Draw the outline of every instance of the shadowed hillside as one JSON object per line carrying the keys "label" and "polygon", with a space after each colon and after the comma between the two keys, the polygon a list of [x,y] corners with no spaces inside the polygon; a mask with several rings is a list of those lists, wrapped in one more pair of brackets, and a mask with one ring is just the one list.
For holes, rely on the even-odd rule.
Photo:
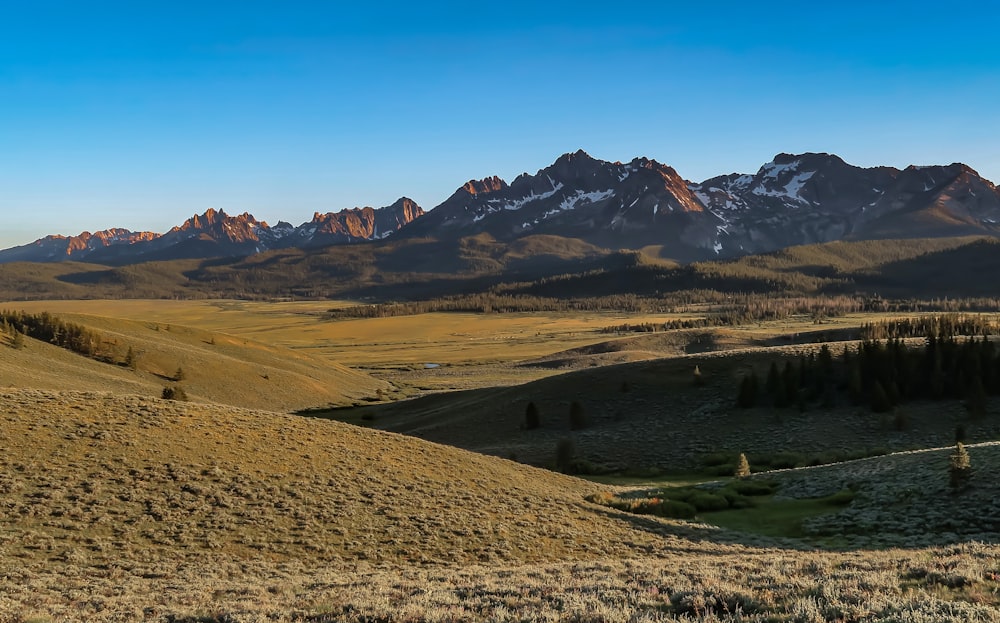
{"label": "shadowed hillside", "polygon": [[[803,462],[840,460],[873,452],[940,446],[953,440],[957,426],[962,425],[970,441],[986,441],[1000,437],[1000,412],[994,399],[988,402],[983,415],[974,419],[961,401],[915,401],[901,406],[892,414],[873,413],[868,404],[854,405],[841,394],[825,407],[817,400],[801,408],[794,403],[778,408],[765,404],[743,410],[735,404],[741,378],[753,368],[763,380],[772,361],[780,368],[805,353],[817,351],[817,344],[746,349],[605,366],[561,374],[518,386],[439,394],[408,401],[329,412],[332,417],[499,456],[515,456],[526,463],[556,467],[556,448],[561,439],[572,438],[578,459],[596,469],[656,468],[671,470],[689,470],[710,465],[713,457],[725,456],[720,473],[731,473],[736,455],[744,451],[755,460]],[[541,416],[538,428],[525,429],[527,403],[534,402]],[[585,410],[585,425],[574,425],[569,413],[575,401]],[[577,359],[553,358],[558,364],[573,365]],[[697,383],[694,374],[696,365],[700,373]]]}

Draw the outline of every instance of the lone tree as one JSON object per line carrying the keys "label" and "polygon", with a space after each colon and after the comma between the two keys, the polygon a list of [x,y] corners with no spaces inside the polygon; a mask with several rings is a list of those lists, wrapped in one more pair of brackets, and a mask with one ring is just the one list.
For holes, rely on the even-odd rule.
{"label": "lone tree", "polygon": [[137,366],[138,357],[134,350],[132,346],[129,346],[124,361],[126,367],[130,369],[135,370]]}
{"label": "lone tree", "polygon": [[540,414],[538,409],[534,402],[529,402],[526,407],[525,414],[525,429],[530,430],[539,428],[540,424]]}
{"label": "lone tree", "polygon": [[557,443],[555,460],[557,469],[563,473],[572,473],[575,467],[577,448],[574,439],[567,437],[560,439]]}
{"label": "lone tree", "polygon": [[588,420],[586,412],[582,404],[578,401],[574,401],[571,403],[569,417],[571,430],[579,430],[585,428],[588,424]]}
{"label": "lone tree", "polygon": [[744,479],[750,476],[751,472],[748,460],[744,453],[740,453],[736,469],[734,473],[734,477]]}
{"label": "lone tree", "polygon": [[971,465],[969,455],[962,442],[957,442],[954,453],[949,456],[949,474],[951,487],[956,490],[963,488],[967,483],[971,475]]}
{"label": "lone tree", "polygon": [[693,384],[696,386],[703,386],[705,383],[700,367],[696,365],[693,372]]}
{"label": "lone tree", "polygon": [[179,366],[176,371],[174,375],[174,381],[180,381],[185,380],[186,374],[182,367]]}

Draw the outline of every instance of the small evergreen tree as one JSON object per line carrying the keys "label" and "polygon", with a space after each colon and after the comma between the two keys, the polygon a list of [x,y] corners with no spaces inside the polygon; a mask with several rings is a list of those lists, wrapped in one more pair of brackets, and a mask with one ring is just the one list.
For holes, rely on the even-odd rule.
{"label": "small evergreen tree", "polygon": [[962,442],[957,442],[954,453],[949,456],[949,474],[951,487],[956,490],[963,488],[967,483],[971,475],[971,462],[967,450]]}
{"label": "small evergreen tree", "polygon": [[525,411],[525,429],[530,430],[539,428],[540,424],[540,414],[538,409],[534,402],[529,402]]}
{"label": "small evergreen tree", "polygon": [[137,366],[137,360],[138,358],[132,346],[129,346],[124,360],[125,366],[132,370],[135,370]]}
{"label": "small evergreen tree", "polygon": [[750,476],[751,472],[748,460],[744,453],[740,453],[736,469],[733,476],[740,479],[744,479]]}
{"label": "small evergreen tree", "polygon": [[11,346],[15,349],[19,350],[26,347],[25,337],[23,333],[15,329],[13,331]]}
{"label": "small evergreen tree", "polygon": [[555,460],[557,469],[564,473],[572,473],[576,459],[576,444],[572,438],[567,437],[559,440],[556,447],[556,455]]}
{"label": "small evergreen tree", "polygon": [[182,367],[178,367],[174,375],[174,380],[179,382],[186,379],[186,374]]}
{"label": "small evergreen tree", "polygon": [[700,366],[696,365],[693,372],[693,384],[696,386],[702,386],[705,382],[699,367]]}

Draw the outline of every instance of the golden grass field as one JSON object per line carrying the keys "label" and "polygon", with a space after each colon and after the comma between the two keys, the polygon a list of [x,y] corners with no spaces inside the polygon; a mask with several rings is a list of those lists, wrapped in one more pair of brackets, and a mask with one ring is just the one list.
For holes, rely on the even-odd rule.
{"label": "golden grass field", "polygon": [[[423,398],[457,418],[465,405],[508,419],[515,437],[527,392],[538,392],[546,414],[565,407],[565,388],[618,400],[623,371],[631,373],[630,405],[664,413],[656,427],[635,419],[633,436],[673,430],[672,417],[704,417],[705,438],[676,439],[677,447],[711,448],[718,432],[752,425],[764,410],[737,422],[716,411],[697,411],[700,390],[722,397],[745,362],[806,347],[769,348],[775,338],[815,329],[808,319],[716,332],[690,332],[611,347],[595,345],[621,338],[597,332],[604,326],[656,320],[618,314],[432,315],[330,322],[323,315],[334,303],[255,303],[228,301],[57,301],[8,304],[8,308],[50,312],[99,331],[122,348],[129,344],[140,353],[136,369],[97,362],[30,339],[23,350],[0,346],[0,621],[387,621],[719,621],[790,622],[849,621],[1000,621],[999,493],[993,473],[1000,468],[1000,445],[970,446],[975,473],[968,493],[954,494],[947,489],[946,450],[892,455],[820,468],[754,476],[784,481],[783,492],[794,505],[854,484],[858,495],[847,507],[812,512],[800,528],[841,551],[818,550],[814,541],[778,538],[742,519],[681,521],[620,511],[583,499],[609,487],[426,440],[287,413],[307,407],[354,403],[446,388],[534,381],[533,385]],[[842,429],[869,435],[887,433],[874,422],[829,422],[818,428],[804,414],[775,425],[791,434],[813,435],[819,447]],[[614,454],[619,443],[601,432],[622,429],[611,410],[591,405],[595,423],[579,445]],[[192,403],[161,400],[158,392],[181,365]],[[617,347],[642,357],[672,357],[609,367]],[[709,382],[691,392],[690,368],[700,361]],[[544,451],[566,431],[553,422]],[[963,416],[956,412],[944,415],[942,431]],[[835,323],[861,323],[861,315]]]}

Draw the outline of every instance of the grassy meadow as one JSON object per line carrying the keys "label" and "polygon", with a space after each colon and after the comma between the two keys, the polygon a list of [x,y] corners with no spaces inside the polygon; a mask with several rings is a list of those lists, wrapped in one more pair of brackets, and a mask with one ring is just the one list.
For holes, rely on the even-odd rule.
{"label": "grassy meadow", "polygon": [[[433,313],[370,319],[329,319],[328,310],[351,302],[91,300],[15,302],[2,307],[52,314],[96,331],[121,360],[97,361],[30,338],[20,349],[5,334],[0,352],[0,621],[588,621],[920,622],[1000,620],[1000,483],[1000,402],[991,397],[982,413],[971,414],[960,401],[914,402],[886,415],[840,400],[826,406],[736,408],[737,387],[743,374],[817,352],[820,334],[842,336],[885,314],[851,314],[822,320],[800,316],[742,326],[695,328],[645,334],[605,332],[606,327],[699,317],[698,307],[672,314],[567,311],[499,314]],[[949,483],[949,460],[959,426],[967,442],[973,472],[960,488]],[[559,473],[559,446],[570,439],[573,461],[608,473],[580,478]],[[692,516],[677,518],[646,510],[671,498],[689,500]],[[745,452],[754,472],[745,482],[732,479],[737,455]],[[163,400],[160,391],[181,384],[191,401]],[[525,428],[526,403],[535,402],[541,418],[536,428]],[[572,420],[573,402],[583,406],[585,422]]]}

